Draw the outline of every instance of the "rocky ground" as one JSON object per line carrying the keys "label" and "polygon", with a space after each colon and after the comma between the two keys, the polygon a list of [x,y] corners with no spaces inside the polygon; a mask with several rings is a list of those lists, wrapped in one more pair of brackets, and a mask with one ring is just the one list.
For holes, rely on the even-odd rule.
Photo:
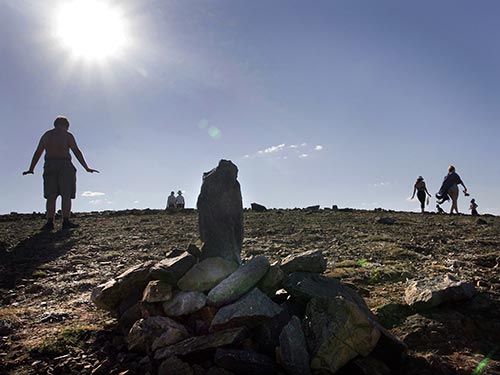
{"label": "rocky ground", "polygon": [[[272,261],[279,260],[292,253],[321,248],[328,261],[327,274],[355,286],[384,326],[404,341],[409,347],[409,356],[401,372],[407,374],[500,374],[500,268],[497,264],[500,253],[500,218],[491,216],[477,218],[466,216],[363,211],[299,210],[272,210],[262,213],[245,211],[245,232],[243,258],[264,254]],[[152,210],[133,210],[129,211],[78,214],[75,220],[81,227],[70,231],[38,232],[44,222],[43,215],[0,215],[0,374],[125,374],[146,373],[149,357],[128,353],[124,339],[115,329],[116,321],[107,313],[97,309],[89,300],[93,287],[119,274],[130,266],[149,260],[161,260],[169,250],[186,247],[198,241],[197,214],[193,211],[170,213]],[[461,280],[474,282],[479,293],[471,300],[422,312],[413,311],[404,304],[404,293],[407,281],[438,276],[450,273]],[[394,218],[394,224],[379,223],[379,218]]]}

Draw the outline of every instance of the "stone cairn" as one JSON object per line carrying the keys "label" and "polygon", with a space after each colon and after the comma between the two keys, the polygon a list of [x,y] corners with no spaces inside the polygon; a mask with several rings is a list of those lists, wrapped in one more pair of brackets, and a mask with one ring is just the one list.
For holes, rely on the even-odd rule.
{"label": "stone cairn", "polygon": [[237,178],[237,167],[229,161],[221,160],[217,168],[205,174],[198,203],[200,233],[203,243],[201,250],[191,244],[185,251],[174,250],[158,263],[150,261],[133,267],[111,280],[94,288],[91,298],[97,307],[108,311],[118,318],[118,326],[127,337],[128,350],[143,353],[149,365],[144,373],[164,375],[207,374],[291,374],[295,375],[344,373],[349,374],[384,374],[397,373],[406,351],[405,345],[379,324],[364,301],[354,289],[333,278],[321,275],[326,269],[327,262],[319,249],[292,255],[273,265],[265,256],[256,256],[241,265],[241,252],[243,236],[243,213],[240,187]]}

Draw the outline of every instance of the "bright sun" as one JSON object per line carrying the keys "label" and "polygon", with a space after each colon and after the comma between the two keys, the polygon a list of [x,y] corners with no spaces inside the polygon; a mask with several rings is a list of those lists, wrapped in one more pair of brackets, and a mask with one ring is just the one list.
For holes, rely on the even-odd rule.
{"label": "bright sun", "polygon": [[73,0],[62,4],[57,13],[56,28],[57,36],[66,48],[70,50],[75,57],[82,58],[89,60],[104,60],[117,55],[122,52],[126,44],[125,22],[118,10],[107,5],[104,1],[94,0]]}

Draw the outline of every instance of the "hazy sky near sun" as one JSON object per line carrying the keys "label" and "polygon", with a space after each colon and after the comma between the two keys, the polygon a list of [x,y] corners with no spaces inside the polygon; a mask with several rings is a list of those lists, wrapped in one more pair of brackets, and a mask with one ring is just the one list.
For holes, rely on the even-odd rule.
{"label": "hazy sky near sun", "polygon": [[[300,207],[312,205],[409,210],[418,211],[418,201],[408,201],[417,175],[425,177],[430,193],[436,193],[450,163],[456,167],[479,206],[479,211],[500,214],[499,186],[500,90],[500,3],[495,0],[467,1],[456,0],[403,2],[399,0],[358,1],[354,0],[283,1],[246,0],[100,1],[121,14],[127,45],[109,58],[98,60],[75,57],[54,31],[57,26],[56,12],[64,1],[0,0],[0,48],[1,180],[0,213],[44,211],[41,174],[44,160],[40,161],[33,176],[24,176],[39,138],[59,114],[65,115],[90,167],[100,170],[100,174],[87,174],[75,159],[78,175],[78,194],[73,211],[112,210],[131,208],[164,208],[169,191],[184,190],[187,207],[194,207],[201,184],[202,173],[216,166],[221,157],[237,164],[245,207],[254,201],[270,207]],[[461,196],[458,209],[468,213],[469,200]]]}

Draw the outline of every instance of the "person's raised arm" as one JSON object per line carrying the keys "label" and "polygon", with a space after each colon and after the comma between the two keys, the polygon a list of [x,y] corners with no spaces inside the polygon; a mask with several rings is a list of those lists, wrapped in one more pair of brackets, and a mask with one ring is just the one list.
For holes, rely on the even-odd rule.
{"label": "person's raised arm", "polygon": [[39,160],[45,149],[45,136],[46,135],[42,136],[36,149],[32,158],[31,164],[30,165],[29,170],[23,172],[23,175],[32,174],[34,173],[34,170]]}
{"label": "person's raised arm", "polygon": [[69,133],[68,132],[69,140],[69,144],[70,148],[79,162],[85,169],[86,171],[90,173],[95,173],[93,172],[99,173],[99,171],[94,169],[89,168],[86,162],[82,152],[81,152],[76,143],[76,141],[73,135]]}

